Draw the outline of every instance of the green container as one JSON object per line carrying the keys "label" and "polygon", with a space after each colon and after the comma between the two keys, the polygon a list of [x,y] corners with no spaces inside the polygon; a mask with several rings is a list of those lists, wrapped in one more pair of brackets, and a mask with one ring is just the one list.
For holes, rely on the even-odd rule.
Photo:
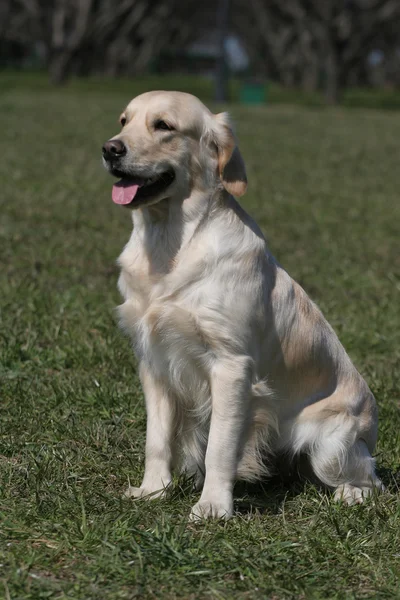
{"label": "green container", "polygon": [[245,81],[242,85],[240,89],[240,102],[244,104],[263,104],[267,102],[267,87],[265,83],[253,81]]}

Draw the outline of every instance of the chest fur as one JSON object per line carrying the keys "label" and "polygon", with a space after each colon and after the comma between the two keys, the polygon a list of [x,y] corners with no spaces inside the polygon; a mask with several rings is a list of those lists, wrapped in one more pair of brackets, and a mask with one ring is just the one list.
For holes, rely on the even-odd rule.
{"label": "chest fur", "polygon": [[145,362],[157,378],[163,380],[174,393],[187,402],[194,398],[198,401],[209,396],[208,374],[212,361],[212,351],[195,316],[179,294],[170,294],[168,287],[162,279],[154,281],[144,277],[138,282],[132,273],[126,273],[123,269],[118,283],[125,302],[118,308],[121,326],[132,339],[138,360]]}

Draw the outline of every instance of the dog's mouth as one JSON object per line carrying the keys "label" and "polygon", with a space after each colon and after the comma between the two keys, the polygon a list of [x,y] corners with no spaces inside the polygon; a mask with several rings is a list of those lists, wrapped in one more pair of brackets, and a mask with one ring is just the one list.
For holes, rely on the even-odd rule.
{"label": "dog's mouth", "polygon": [[175,178],[175,174],[172,170],[166,171],[160,174],[147,178],[130,176],[120,171],[113,169],[112,174],[117,177],[121,177],[120,181],[113,185],[112,196],[114,203],[122,205],[137,205],[144,201],[159,195],[172,183]]}

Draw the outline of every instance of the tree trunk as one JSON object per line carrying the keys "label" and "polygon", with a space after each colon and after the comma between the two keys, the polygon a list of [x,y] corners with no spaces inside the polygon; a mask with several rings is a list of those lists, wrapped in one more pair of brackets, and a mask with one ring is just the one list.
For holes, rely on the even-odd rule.
{"label": "tree trunk", "polygon": [[325,71],[325,97],[327,104],[332,105],[338,104],[340,100],[340,72],[338,58],[335,46],[333,40],[328,40],[326,48]]}
{"label": "tree trunk", "polygon": [[218,51],[216,67],[215,96],[215,100],[218,102],[226,102],[228,98],[227,63],[226,65],[225,41],[227,32],[230,6],[230,0],[219,0],[217,19]]}
{"label": "tree trunk", "polygon": [[63,85],[67,81],[69,74],[69,70],[71,59],[71,55],[69,51],[60,49],[53,53],[50,59],[49,64],[49,74],[50,80],[53,85]]}

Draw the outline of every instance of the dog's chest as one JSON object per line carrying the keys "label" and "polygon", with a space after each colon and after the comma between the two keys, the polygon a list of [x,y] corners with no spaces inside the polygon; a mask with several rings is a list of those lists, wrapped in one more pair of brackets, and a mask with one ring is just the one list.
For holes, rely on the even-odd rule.
{"label": "dog's chest", "polygon": [[138,278],[138,273],[128,272],[123,269],[119,281],[119,288],[125,301],[118,309],[122,327],[132,338],[137,357],[148,365],[154,375],[168,383],[169,388],[182,397],[209,395],[207,371],[207,366],[210,362],[211,356],[195,318],[192,314],[188,305],[179,294],[171,294],[168,283],[161,279],[157,280],[144,277]]}

